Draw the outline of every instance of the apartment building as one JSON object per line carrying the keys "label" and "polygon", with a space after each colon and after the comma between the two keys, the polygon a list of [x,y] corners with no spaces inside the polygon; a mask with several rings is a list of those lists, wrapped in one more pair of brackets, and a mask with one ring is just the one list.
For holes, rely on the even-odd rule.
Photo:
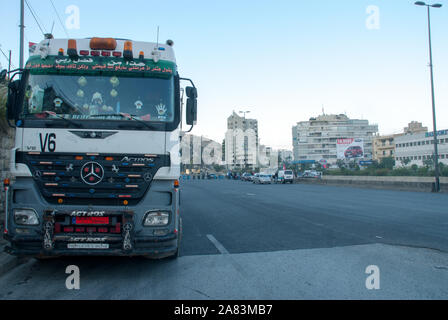
{"label": "apartment building", "polygon": [[227,122],[227,129],[225,140],[225,157],[226,163],[229,168],[246,167],[250,167],[254,168],[257,167],[257,151],[259,147],[258,128],[258,121],[255,119],[251,119],[244,117],[240,117],[237,113],[233,112],[231,116],[228,117]]}
{"label": "apartment building", "polygon": [[373,137],[378,131],[378,126],[375,124],[369,124],[369,120],[349,119],[345,114],[333,115],[326,115],[324,114],[317,117],[310,118],[309,121],[298,122],[292,129],[294,161],[308,161],[325,162],[330,165],[335,165],[337,160],[337,143],[338,139],[362,139],[364,148],[362,160],[368,160],[372,159],[373,147]]}

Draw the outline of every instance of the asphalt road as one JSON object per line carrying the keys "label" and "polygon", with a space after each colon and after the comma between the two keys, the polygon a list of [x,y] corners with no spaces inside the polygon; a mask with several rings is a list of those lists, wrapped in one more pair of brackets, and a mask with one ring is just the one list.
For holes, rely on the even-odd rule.
{"label": "asphalt road", "polygon": [[[182,181],[181,200],[184,233],[180,259],[175,260],[150,261],[138,258],[65,258],[40,262],[33,259],[0,278],[0,299],[435,299],[448,299],[448,195],[316,185],[256,185],[247,182],[222,180],[202,181]],[[81,273],[81,290],[68,290],[65,286],[67,265],[78,265]],[[377,290],[366,289],[366,268],[372,265],[377,266],[381,287]]]}

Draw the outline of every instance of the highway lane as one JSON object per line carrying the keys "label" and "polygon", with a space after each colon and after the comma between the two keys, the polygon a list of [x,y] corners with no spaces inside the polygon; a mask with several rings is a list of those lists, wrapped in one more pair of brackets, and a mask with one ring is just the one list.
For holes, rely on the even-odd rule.
{"label": "highway lane", "polygon": [[448,196],[444,194],[362,189],[355,188],[304,184],[284,185],[255,185],[249,182],[235,181],[212,181],[191,180],[183,182],[182,201],[184,220],[184,226],[186,230],[183,255],[216,253],[217,249],[207,244],[207,234],[212,234],[230,253],[259,252],[311,248],[320,248],[377,243],[382,243],[431,248],[448,252]]}
{"label": "highway lane", "polygon": [[[0,299],[379,299],[448,299],[448,195],[440,194],[360,189],[345,187],[313,185],[257,185],[239,181],[217,180],[205,181],[191,180],[181,182],[181,199],[184,233],[180,259],[174,260],[150,261],[138,258],[71,257],[40,262],[33,259],[0,278]],[[377,265],[381,271],[381,290],[366,290],[366,267],[370,265]],[[81,290],[67,290],[65,268],[69,265],[79,266],[81,273]]]}

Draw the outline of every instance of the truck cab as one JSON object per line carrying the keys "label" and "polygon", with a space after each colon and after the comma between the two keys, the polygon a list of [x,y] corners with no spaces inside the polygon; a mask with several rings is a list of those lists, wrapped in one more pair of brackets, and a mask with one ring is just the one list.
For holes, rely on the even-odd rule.
{"label": "truck cab", "polygon": [[[14,255],[39,257],[67,255],[139,255],[156,258],[178,255],[182,231],[179,182],[180,170],[179,150],[182,124],[183,92],[187,94],[186,109],[186,124],[192,126],[196,123],[197,103],[197,92],[192,80],[180,78],[171,41],[164,44],[111,38],[59,39],[48,38],[38,43],[22,71],[18,69],[17,80],[10,82],[7,108],[8,118],[16,128],[15,146],[11,151],[11,173],[15,182],[6,187],[6,221],[4,237],[10,243],[6,251]],[[181,90],[181,80],[189,81],[193,85]]]}

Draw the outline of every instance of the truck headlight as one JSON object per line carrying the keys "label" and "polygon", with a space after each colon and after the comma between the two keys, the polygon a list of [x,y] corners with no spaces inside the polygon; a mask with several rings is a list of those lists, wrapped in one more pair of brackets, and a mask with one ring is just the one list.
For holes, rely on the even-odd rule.
{"label": "truck headlight", "polygon": [[35,211],[36,210],[30,209],[15,209],[14,212],[14,220],[16,224],[21,225],[37,225],[39,224],[39,220]]}
{"label": "truck headlight", "polygon": [[151,212],[147,212],[143,222],[144,227],[145,226],[163,226],[168,224],[169,220],[169,212],[159,211],[149,211]]}

